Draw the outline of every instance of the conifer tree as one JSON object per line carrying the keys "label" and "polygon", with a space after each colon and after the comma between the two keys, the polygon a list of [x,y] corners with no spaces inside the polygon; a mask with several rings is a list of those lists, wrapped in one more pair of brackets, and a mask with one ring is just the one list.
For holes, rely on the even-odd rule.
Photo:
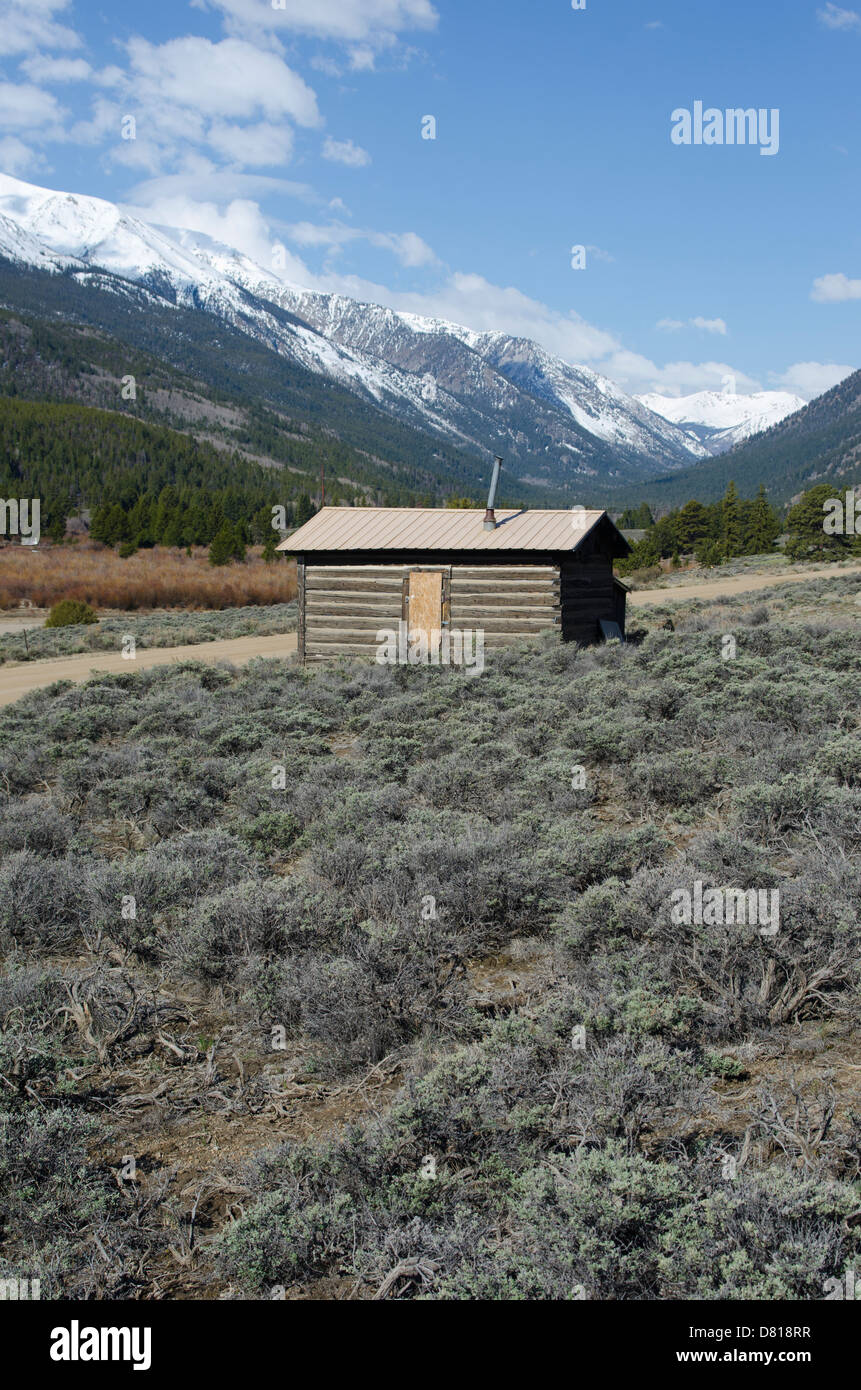
{"label": "conifer tree", "polygon": [[738,494],[735,483],[731,481],[721,504],[722,522],[721,530],[724,554],[729,557],[738,555],[742,553],[744,539],[742,518],[741,501]]}

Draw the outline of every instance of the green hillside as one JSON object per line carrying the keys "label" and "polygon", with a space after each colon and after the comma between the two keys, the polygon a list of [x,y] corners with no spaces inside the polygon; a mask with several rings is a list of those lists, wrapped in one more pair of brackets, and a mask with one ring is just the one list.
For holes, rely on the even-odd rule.
{"label": "green hillside", "polygon": [[[487,460],[398,422],[334,382],[290,362],[275,351],[207,315],[154,303],[145,290],[100,271],[98,284],[81,285],[71,276],[23,270],[0,260],[0,354],[0,394],[34,400],[71,400],[158,421],[263,461],[280,462],[305,474],[301,489],[318,492],[321,463],[326,470],[328,502],[362,500],[384,505],[434,504],[452,494],[483,498],[489,475]],[[503,476],[502,503],[553,506],[562,494],[514,481],[507,495]],[[135,376],[137,401],[122,399],[122,378]]]}

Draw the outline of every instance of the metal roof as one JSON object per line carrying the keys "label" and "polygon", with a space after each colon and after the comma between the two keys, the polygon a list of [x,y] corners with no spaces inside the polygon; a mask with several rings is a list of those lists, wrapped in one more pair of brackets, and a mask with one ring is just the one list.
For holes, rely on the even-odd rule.
{"label": "metal roof", "polygon": [[[336,507],[325,507],[277,547],[295,553],[380,550],[517,551],[572,552],[607,513],[601,510],[528,510],[496,509],[497,528],[484,530],[485,509]],[[619,532],[620,545],[628,548]]]}

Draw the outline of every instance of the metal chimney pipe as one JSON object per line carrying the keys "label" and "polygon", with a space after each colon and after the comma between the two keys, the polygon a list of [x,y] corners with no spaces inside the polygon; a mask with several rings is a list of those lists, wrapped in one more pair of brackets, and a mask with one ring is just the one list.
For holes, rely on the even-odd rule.
{"label": "metal chimney pipe", "polygon": [[497,525],[494,508],[495,500],[502,461],[501,457],[495,456],[492,476],[485,515],[483,523],[483,529],[488,530],[496,529]]}

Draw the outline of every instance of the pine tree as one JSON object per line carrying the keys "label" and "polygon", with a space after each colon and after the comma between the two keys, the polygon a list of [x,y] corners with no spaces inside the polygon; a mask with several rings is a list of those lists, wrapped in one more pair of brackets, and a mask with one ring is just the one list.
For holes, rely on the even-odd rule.
{"label": "pine tree", "polygon": [[742,553],[744,540],[741,507],[741,502],[735,484],[732,480],[728,486],[727,490],[721,505],[722,519],[722,538],[724,554],[729,557],[738,555]]}
{"label": "pine tree", "polygon": [[850,540],[846,535],[827,534],[824,525],[826,504],[838,494],[830,483],[822,483],[805,492],[801,499],[788,513],[787,526],[789,537],[786,548],[787,555],[794,560],[818,559],[825,560],[838,560],[846,557],[851,551]]}
{"label": "pine tree", "polygon": [[755,498],[749,505],[746,518],[744,544],[745,554],[761,554],[770,552],[781,529],[780,519],[769,504],[765,488],[762,483]]}
{"label": "pine tree", "polygon": [[709,537],[711,529],[710,519],[708,509],[698,501],[692,499],[682,507],[676,518],[676,531],[679,547],[682,551],[692,551],[699,542]]}
{"label": "pine tree", "polygon": [[233,557],[236,543],[233,528],[229,521],[225,520],[210,544],[209,551],[209,563],[216,566],[228,564]]}

